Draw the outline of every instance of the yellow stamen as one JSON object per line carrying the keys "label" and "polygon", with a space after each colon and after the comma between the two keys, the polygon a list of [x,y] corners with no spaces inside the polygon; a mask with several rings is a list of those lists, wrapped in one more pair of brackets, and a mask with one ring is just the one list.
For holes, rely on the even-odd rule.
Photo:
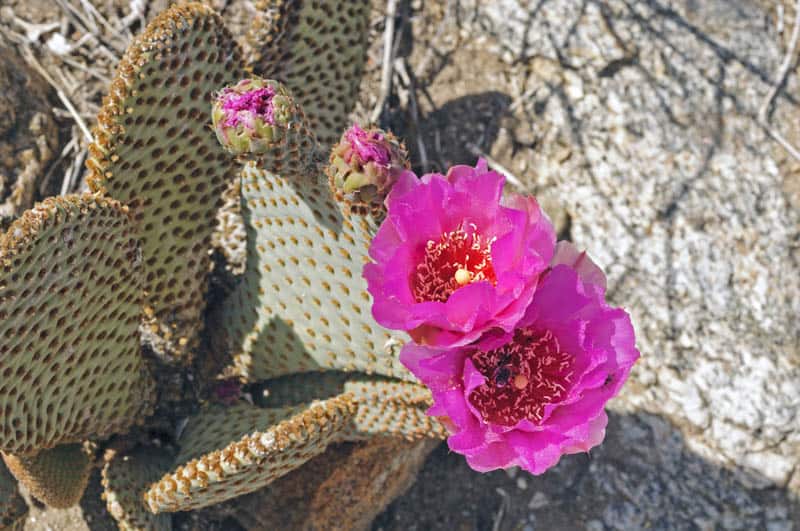
{"label": "yellow stamen", "polygon": [[462,286],[467,284],[471,281],[471,277],[470,272],[466,269],[458,269],[454,275],[456,283]]}
{"label": "yellow stamen", "polygon": [[514,387],[520,390],[526,387],[529,382],[528,378],[522,374],[518,374],[513,378],[513,383]]}

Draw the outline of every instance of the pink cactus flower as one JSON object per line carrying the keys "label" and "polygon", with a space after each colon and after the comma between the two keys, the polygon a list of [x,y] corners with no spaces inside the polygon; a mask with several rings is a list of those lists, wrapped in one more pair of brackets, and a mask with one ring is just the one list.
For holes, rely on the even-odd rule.
{"label": "pink cactus flower", "polygon": [[263,86],[243,91],[237,86],[239,90],[228,88],[224,89],[220,97],[225,115],[224,127],[235,127],[240,124],[253,128],[252,124],[255,118],[260,118],[268,124],[274,124],[273,110],[273,104],[272,100],[276,93],[272,86]]}
{"label": "pink cactus flower", "polygon": [[390,133],[373,127],[365,130],[355,124],[346,130],[339,142],[333,146],[326,171],[333,190],[339,199],[343,199],[352,205],[366,207],[371,211],[382,214],[385,209],[384,201],[400,174],[407,170],[408,164],[407,151],[401,142]]}
{"label": "pink cactus flower", "polygon": [[463,454],[474,470],[487,471],[516,465],[534,474],[540,474],[556,464],[562,455],[587,451],[603,441],[607,420],[604,406],[620,389],[639,356],[629,316],[624,310],[610,307],[605,301],[605,278],[602,272],[584,253],[579,253],[570,243],[560,242],[550,267],[543,275],[532,301],[524,316],[512,333],[485,337],[480,343],[456,349],[437,349],[411,344],[405,345],[400,360],[432,390],[435,403],[427,414],[443,417],[451,432],[448,443],[451,450]]}
{"label": "pink cactus flower", "polygon": [[346,141],[350,144],[351,150],[347,157],[346,162],[350,163],[354,154],[359,158],[361,163],[373,162],[380,165],[388,165],[392,157],[389,148],[386,144],[386,138],[381,132],[374,130],[368,132],[364,130],[355,123],[351,128],[346,131],[344,137]]}
{"label": "pink cactus flower", "polygon": [[546,268],[553,254],[555,239],[553,227],[532,197],[513,196],[502,200],[504,177],[487,169],[486,161],[480,160],[476,167],[454,166],[446,175],[428,174],[419,179],[408,171],[400,176],[386,199],[387,215],[370,247],[370,256],[375,262],[365,265],[364,274],[374,301],[372,311],[376,321],[387,328],[407,331],[418,344],[436,347],[464,346],[475,341],[488,332],[511,332],[531,302],[541,272]]}
{"label": "pink cactus flower", "polygon": [[223,88],[214,98],[211,115],[214,130],[219,141],[228,151],[237,156],[245,154],[257,155],[263,153],[276,143],[280,142],[287,124],[294,112],[293,105],[286,89],[274,81],[253,78],[243,80],[234,85]]}

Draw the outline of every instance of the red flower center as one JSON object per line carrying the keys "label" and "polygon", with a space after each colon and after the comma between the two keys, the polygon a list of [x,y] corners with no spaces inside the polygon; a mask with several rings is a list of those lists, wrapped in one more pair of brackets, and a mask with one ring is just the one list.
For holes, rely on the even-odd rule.
{"label": "red flower center", "polygon": [[442,234],[438,242],[429,239],[426,245],[424,257],[412,275],[412,289],[416,302],[446,302],[452,293],[459,288],[472,282],[487,280],[496,286],[496,279],[490,252],[493,239],[487,240],[477,233],[477,226],[470,224],[468,233],[461,224],[456,230]]}
{"label": "red flower center", "polygon": [[572,355],[561,351],[558,341],[549,330],[542,333],[529,329],[518,329],[515,333],[513,340],[497,349],[473,354],[471,359],[479,372],[487,378],[486,382],[472,391],[469,396],[470,402],[480,413],[487,423],[512,426],[524,418],[539,425],[543,418],[546,405],[558,403],[565,398],[572,383],[574,359]]}

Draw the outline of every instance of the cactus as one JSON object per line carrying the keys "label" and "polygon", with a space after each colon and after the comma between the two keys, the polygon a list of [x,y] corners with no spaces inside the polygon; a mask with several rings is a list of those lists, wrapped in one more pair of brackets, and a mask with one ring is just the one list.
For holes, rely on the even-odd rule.
{"label": "cactus", "polygon": [[[374,436],[400,436],[412,442],[426,437],[444,438],[444,427],[425,415],[424,411],[431,405],[429,392],[418,385],[362,375],[325,373],[316,375],[294,375],[265,383],[269,393],[261,408],[242,403],[226,408],[215,404],[191,419],[181,437],[182,450],[174,462],[180,466],[151,487],[145,497],[153,512],[185,510],[217,503],[259,489],[323,452],[330,442],[370,441]],[[260,432],[251,433],[256,426]]]}
{"label": "cactus", "polygon": [[235,167],[220,147],[208,127],[208,106],[213,92],[219,87],[241,77],[240,53],[232,37],[213,10],[199,3],[189,3],[171,8],[154,19],[128,49],[119,66],[108,97],[104,102],[95,131],[96,142],[90,147],[89,184],[93,190],[101,190],[131,207],[140,232],[145,284],[145,320],[142,327],[143,337],[163,358],[188,362],[195,347],[205,303],[206,276],[210,268],[209,253],[216,212],[227,184],[233,180]]}
{"label": "cactus", "polygon": [[[242,209],[247,235],[247,265],[242,281],[216,314],[213,338],[216,350],[233,353],[233,373],[248,381],[257,381],[293,373],[330,369],[375,373],[413,381],[413,377],[400,365],[397,356],[402,336],[394,336],[373,321],[370,311],[371,301],[360,273],[376,224],[371,214],[353,211],[335,199],[324,170],[325,159],[301,110],[285,88],[275,82],[255,81],[258,88],[268,84],[281,99],[281,112],[274,114],[269,127],[271,142],[264,142],[259,133],[242,171]],[[244,153],[233,148],[242,159]]]}
{"label": "cactus", "polygon": [[245,58],[255,74],[280,81],[288,87],[306,113],[309,123],[317,138],[326,150],[335,142],[347,124],[349,114],[356,101],[358,87],[366,56],[370,2],[366,0],[261,0],[256,3],[257,15],[244,42]]}
{"label": "cactus", "polygon": [[[380,215],[380,201],[407,163],[405,150],[391,134],[368,130],[363,138],[346,135],[331,157],[327,146],[342,134],[364,59],[368,2],[358,0],[337,9],[331,1],[264,3],[247,41],[249,58],[287,82],[256,79],[238,83],[243,70],[237,46],[212,9],[197,3],[175,5],[154,19],[126,52],[100,114],[88,163],[92,194],[49,199],[23,215],[0,241],[0,450],[19,476],[28,475],[34,485],[42,485],[43,470],[59,470],[72,463],[77,472],[57,500],[47,491],[36,495],[51,505],[69,505],[81,495],[92,460],[75,452],[86,439],[100,442],[141,422],[149,429],[126,438],[128,445],[109,456],[103,469],[103,498],[121,529],[170,529],[169,512],[200,508],[255,491],[325,452],[328,445],[393,436],[393,444],[445,435],[441,423],[425,415],[431,396],[399,362],[397,355],[404,336],[394,335],[374,323],[361,270]],[[256,407],[226,395],[225,404],[193,404],[187,426],[173,441],[180,447],[175,457],[164,447],[142,448],[143,435],[170,440],[170,404],[191,401],[214,384],[208,376],[267,386],[270,395]],[[229,259],[244,253],[244,272],[228,297],[205,314],[211,242],[216,218],[225,222],[217,241],[231,243]],[[199,372],[196,387],[188,378],[190,363],[198,352],[195,368],[224,353],[233,360],[218,373]],[[385,142],[389,158],[362,156],[358,145]],[[236,222],[236,204],[241,204],[247,245]],[[160,371],[155,384],[145,363],[146,355]],[[155,390],[158,385],[159,410],[152,418]],[[258,51],[254,39],[270,30]]]}
{"label": "cactus", "polygon": [[144,493],[149,485],[160,478],[171,464],[171,457],[168,453],[152,448],[142,447],[126,454],[114,453],[105,464],[102,470],[103,499],[105,500],[108,511],[117,522],[121,531],[168,531],[172,529],[171,515],[167,514],[154,515],[147,510],[143,502]]}
{"label": "cactus", "polygon": [[67,508],[78,502],[87,486],[93,465],[92,457],[81,444],[68,444],[41,451],[31,457],[17,456],[4,454],[3,459],[9,470],[28,490],[34,497],[47,505],[57,508]]}
{"label": "cactus", "polygon": [[114,200],[87,194],[47,199],[15,221],[0,241],[0,379],[0,450],[9,454],[29,455],[61,444],[76,443],[88,438],[102,438],[125,430],[150,410],[153,383],[140,355],[137,328],[140,312],[140,282],[138,249],[127,209]]}
{"label": "cactus", "polygon": [[18,491],[17,483],[13,477],[6,468],[4,464],[0,461],[0,529],[14,531],[20,531],[23,529],[25,520],[28,512],[28,508],[24,500]]}
{"label": "cactus", "polygon": [[259,409],[243,403],[229,408],[212,407],[191,419],[182,436],[183,444],[175,462],[179,466],[150,487],[144,497],[151,511],[155,513],[196,509],[224,501],[237,496],[257,490],[323,452],[353,415],[353,406],[350,396],[343,395],[325,401],[313,403],[307,407],[271,409]]}

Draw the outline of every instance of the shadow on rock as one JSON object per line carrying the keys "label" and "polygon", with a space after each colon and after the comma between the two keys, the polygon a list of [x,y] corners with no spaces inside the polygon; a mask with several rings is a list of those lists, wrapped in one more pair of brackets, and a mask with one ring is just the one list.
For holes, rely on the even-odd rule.
{"label": "shadow on rock", "polygon": [[419,123],[419,131],[415,131],[413,120],[403,118],[402,123],[392,124],[402,138],[415,139],[420,135],[425,147],[425,157],[420,151],[418,142],[409,141],[407,146],[411,156],[413,169],[421,174],[433,171],[442,172],[454,164],[472,164],[477,160],[479,152],[488,153],[497,137],[502,119],[507,116],[511,100],[509,96],[496,90],[455,98],[423,117]]}
{"label": "shadow on rock", "polygon": [[423,529],[428,530],[556,529],[560,530],[655,529],[792,529],[792,522],[800,521],[800,502],[785,490],[741,469],[730,470],[704,460],[688,448],[680,432],[662,417],[645,413],[625,415],[611,413],[606,441],[591,453],[563,457],[558,465],[543,475],[536,476],[517,470],[480,474],[470,470],[462,456],[449,452],[444,443],[430,456],[412,489],[387,509],[374,523],[373,530]]}

